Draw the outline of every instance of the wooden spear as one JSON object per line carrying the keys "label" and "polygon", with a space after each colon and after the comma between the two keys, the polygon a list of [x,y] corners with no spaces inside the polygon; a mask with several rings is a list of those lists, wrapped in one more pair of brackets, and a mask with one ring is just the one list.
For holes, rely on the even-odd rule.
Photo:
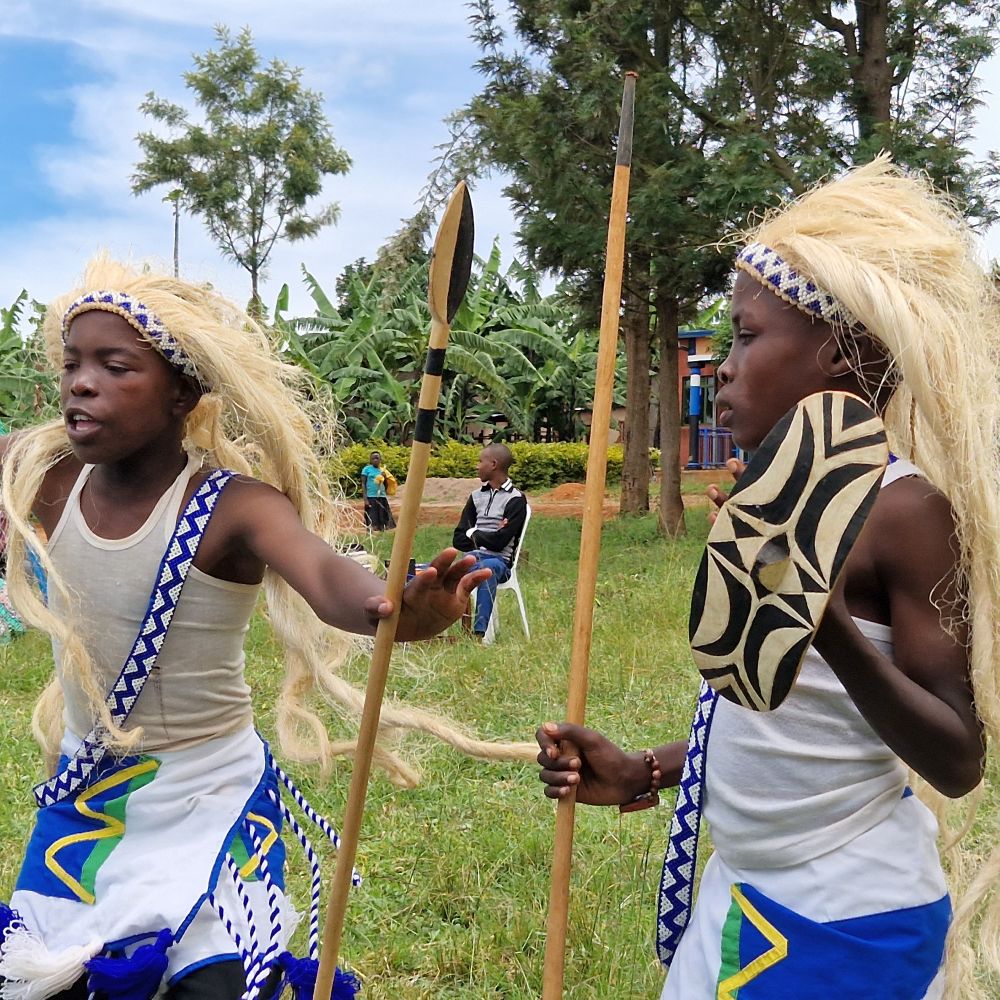
{"label": "wooden spear", "polygon": [[[636,73],[629,71],[625,77],[609,223],[596,380],[590,434],[573,629],[566,720],[574,724],[584,724],[597,571],[600,552],[609,429],[614,381],[624,260],[627,206],[632,150]],[[562,996],[576,794],[572,790],[558,801],[554,845],[543,978],[543,1000],[559,1000]]]}
{"label": "wooden spear", "polygon": [[368,680],[340,846],[328,906],[314,1000],[330,1000],[333,985],[385,687],[428,464],[450,324],[463,299],[471,273],[474,229],[472,204],[465,182],[460,182],[450,197],[435,240],[429,274],[429,303],[432,319],[428,348],[422,380],[405,491],[391,554],[386,589],[396,611],[378,624]]}

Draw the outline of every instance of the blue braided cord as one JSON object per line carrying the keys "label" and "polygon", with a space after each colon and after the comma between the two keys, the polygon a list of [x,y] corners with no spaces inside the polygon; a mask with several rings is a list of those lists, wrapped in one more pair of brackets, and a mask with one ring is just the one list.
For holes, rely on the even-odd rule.
{"label": "blue braided cord", "polygon": [[[209,904],[214,908],[240,954],[245,973],[248,980],[252,972],[252,968],[249,961],[249,952],[244,948],[241,936],[238,930],[229,918],[222,904],[212,892],[208,897]],[[241,1000],[247,996],[245,991]]]}
{"label": "blue braided cord", "polygon": [[309,914],[309,934],[308,955],[309,959],[318,959],[319,951],[319,914],[321,883],[321,873],[320,864],[310,840],[301,826],[274,789],[269,792],[270,799],[280,808],[283,817],[303,848],[311,871],[311,894]]}
{"label": "blue braided cord", "polygon": [[247,938],[249,946],[242,954],[246,976],[247,988],[243,995],[243,1000],[256,1000],[261,988],[257,981],[258,969],[261,960],[258,931],[255,917],[251,902],[237,865],[231,854],[227,853],[225,862],[238,896],[248,928]]}
{"label": "blue braided cord", "polygon": [[[340,846],[340,837],[326,818],[319,814],[297,788],[290,778],[277,764],[268,750],[268,762],[276,775],[289,791],[296,802],[306,815],[327,837],[337,850]],[[362,879],[356,869],[352,869],[352,886],[360,886]]]}
{"label": "blue braided cord", "polygon": [[659,892],[656,943],[658,958],[665,967],[669,967],[690,917],[700,829],[704,771],[711,725],[718,697],[717,693],[702,681],[670,829],[668,847],[665,856]]}
{"label": "blue braided cord", "polygon": [[267,892],[269,913],[268,944],[261,957],[255,980],[255,984],[262,988],[267,980],[271,966],[279,951],[279,936],[282,929],[280,908],[277,888],[271,876],[265,850],[255,824],[250,819],[244,819],[244,825],[252,840],[262,880]]}
{"label": "blue braided cord", "polygon": [[[158,657],[189,570],[219,496],[234,474],[226,470],[214,470],[191,498],[164,553],[150,597],[145,617],[130,653],[105,701],[116,726],[121,726],[128,718]],[[89,783],[95,771],[108,750],[100,728],[94,726],[63,771],[35,787],[34,794],[39,808],[61,801]]]}

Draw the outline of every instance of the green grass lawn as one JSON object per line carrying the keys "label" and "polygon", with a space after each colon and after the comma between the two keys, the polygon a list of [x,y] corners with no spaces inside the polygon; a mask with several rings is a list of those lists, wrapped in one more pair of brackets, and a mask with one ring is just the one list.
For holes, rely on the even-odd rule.
{"label": "green grass lawn", "polygon": [[[424,771],[422,784],[403,792],[378,775],[371,782],[357,863],[366,881],[352,896],[340,959],[362,977],[366,1000],[536,1000],[540,996],[554,807],[542,794],[534,765],[477,763],[427,738],[408,737],[401,748]],[[688,511],[689,538],[675,543],[656,537],[654,516],[611,521],[605,526],[592,651],[587,722],[635,749],[686,735],[698,683],[685,640],[690,589],[707,528],[704,508]],[[531,525],[519,569],[533,637],[525,641],[512,595],[501,595],[502,624],[497,644],[487,649],[465,638],[453,643],[436,641],[397,648],[388,680],[391,694],[448,713],[488,739],[528,740],[541,721],[564,716],[580,523],[538,518]],[[662,979],[652,952],[655,898],[670,814],[668,795],[666,806],[620,817],[617,810],[580,807],[577,813],[565,995],[574,998],[656,998]],[[0,766],[8,799],[0,821],[0,897],[10,892],[32,819],[31,784],[39,778],[40,757],[30,736],[31,707],[51,667],[47,643],[34,633],[1,653],[5,677],[1,698],[8,735],[0,746]],[[263,734],[273,733],[273,703],[279,680],[279,656],[262,616],[255,617],[248,643],[248,669]],[[313,804],[338,826],[350,781],[350,764],[345,759],[325,786],[302,768],[289,768]],[[451,538],[448,528],[426,528],[419,533],[414,554],[426,559]],[[308,900],[305,859],[291,850],[291,881],[300,906]],[[349,668],[354,680],[363,685],[366,664],[363,658]],[[348,731],[330,712],[331,731]],[[323,852],[328,876],[333,871],[332,853]],[[390,538],[376,540],[387,554]]]}

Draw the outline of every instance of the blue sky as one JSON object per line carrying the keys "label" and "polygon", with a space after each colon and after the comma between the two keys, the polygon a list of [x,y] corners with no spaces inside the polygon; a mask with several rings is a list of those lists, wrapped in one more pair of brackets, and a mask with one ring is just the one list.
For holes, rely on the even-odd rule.
{"label": "blue sky", "polygon": [[[137,198],[130,194],[129,179],[138,151],[133,137],[148,124],[136,109],[147,91],[189,105],[180,75],[191,66],[191,55],[214,45],[213,24],[250,25],[259,53],[302,67],[307,85],[323,94],[335,137],[355,161],[350,174],[328,180],[324,196],[341,204],[341,221],[314,240],[277,247],[262,294],[271,304],[282,282],[291,284],[293,311],[311,308],[298,274],[303,262],[330,291],[343,266],[361,256],[370,258],[412,210],[447,130],[441,120],[477,92],[481,80],[471,66],[479,54],[470,39],[463,0],[287,0],[279,5],[275,0],[1,0],[0,17],[0,133],[5,139],[0,171],[0,304],[8,304],[23,287],[43,301],[73,285],[87,258],[102,246],[123,257],[171,259],[171,211],[156,191]],[[197,219],[183,217],[180,262],[186,277],[209,281],[241,302],[250,289],[244,271],[222,259]],[[506,260],[514,253],[513,219],[500,193],[500,178],[479,183],[474,192],[478,253],[486,254],[494,237],[500,236]],[[986,114],[974,152],[1000,148],[1000,117]],[[983,68],[984,86],[1000,97],[1000,58]],[[1000,257],[1000,230],[986,237],[986,253]]]}

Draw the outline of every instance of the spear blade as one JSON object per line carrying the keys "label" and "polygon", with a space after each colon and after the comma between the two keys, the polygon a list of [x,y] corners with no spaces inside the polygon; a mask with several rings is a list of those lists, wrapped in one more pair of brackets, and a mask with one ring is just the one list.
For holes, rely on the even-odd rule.
{"label": "spear blade", "polygon": [[450,324],[462,302],[469,283],[473,258],[474,222],[471,198],[466,184],[463,180],[456,187],[449,199],[434,244],[430,269],[428,300],[433,319],[442,324]]}

